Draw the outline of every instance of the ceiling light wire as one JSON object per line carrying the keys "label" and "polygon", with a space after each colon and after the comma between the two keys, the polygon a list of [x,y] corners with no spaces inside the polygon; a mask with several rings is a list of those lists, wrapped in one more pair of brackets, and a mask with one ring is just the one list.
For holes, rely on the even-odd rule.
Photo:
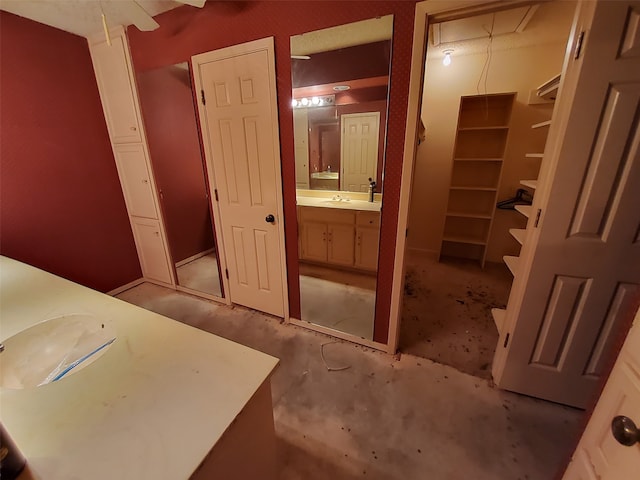
{"label": "ceiling light wire", "polygon": [[490,30],[485,29],[489,36],[489,40],[486,51],[487,56],[479,77],[476,88],[477,94],[480,94],[480,86],[484,74],[485,78],[484,85],[485,89],[484,93],[487,94],[487,79],[492,53],[492,48],[493,34],[495,22],[495,12],[492,18],[492,22]]}

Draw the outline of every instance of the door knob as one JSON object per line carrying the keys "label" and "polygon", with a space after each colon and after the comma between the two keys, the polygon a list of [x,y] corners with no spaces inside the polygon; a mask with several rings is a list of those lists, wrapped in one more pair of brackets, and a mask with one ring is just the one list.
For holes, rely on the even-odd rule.
{"label": "door knob", "polygon": [[268,223],[275,223],[275,218],[273,214],[270,214],[265,217],[265,221]]}
{"label": "door knob", "polygon": [[621,444],[627,446],[632,446],[640,441],[640,432],[634,422],[629,418],[625,416],[616,416],[612,421],[611,428],[614,438]]}

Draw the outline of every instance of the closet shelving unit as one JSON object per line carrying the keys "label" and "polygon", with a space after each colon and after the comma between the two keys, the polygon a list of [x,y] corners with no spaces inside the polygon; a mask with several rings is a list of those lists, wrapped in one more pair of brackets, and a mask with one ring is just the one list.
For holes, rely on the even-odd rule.
{"label": "closet shelving unit", "polygon": [[[555,101],[560,81],[560,75],[557,75],[537,88],[537,96],[544,99]],[[531,125],[532,130],[546,129],[545,134],[541,136],[542,139],[535,152],[525,154],[526,158],[541,160],[544,156],[544,150],[548,133],[548,128],[551,124],[551,120],[547,120]],[[502,332],[502,328],[504,324],[506,315],[506,309],[493,308],[492,313],[494,321],[499,332]],[[519,256],[504,256],[503,259],[505,263],[514,277],[518,274]],[[526,240],[527,231],[530,221],[526,229],[517,229],[519,228],[508,229],[511,236],[522,246]],[[523,179],[519,183],[528,189],[533,196],[538,186],[538,179]],[[533,207],[529,205],[516,205],[514,209],[527,218],[530,218],[533,212]]]}
{"label": "closet shelving unit", "polygon": [[515,97],[515,93],[479,95],[461,97],[450,187],[446,217],[440,256],[449,256],[476,259],[484,266],[486,255],[486,249],[494,216],[497,193],[500,181],[504,154],[508,135],[512,107]]}

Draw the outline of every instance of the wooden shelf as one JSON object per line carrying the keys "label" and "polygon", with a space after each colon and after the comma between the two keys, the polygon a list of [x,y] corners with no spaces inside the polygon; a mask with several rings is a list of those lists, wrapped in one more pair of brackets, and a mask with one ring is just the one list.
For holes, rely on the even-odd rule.
{"label": "wooden shelf", "polygon": [[505,263],[513,275],[515,276],[516,274],[519,262],[519,257],[515,256],[504,256],[503,259]]}
{"label": "wooden shelf", "polygon": [[471,218],[478,219],[492,219],[492,214],[490,213],[482,214],[482,213],[460,212],[447,211],[446,216],[453,217]]}
{"label": "wooden shelf", "polygon": [[537,187],[538,181],[536,180],[522,180],[521,179],[520,184],[524,186],[535,190]]}
{"label": "wooden shelf", "polygon": [[530,205],[516,205],[514,209],[526,217],[529,218],[530,215],[533,207]]}
{"label": "wooden shelf", "polygon": [[477,259],[484,267],[487,251],[487,244],[495,212],[496,194],[501,179],[503,159],[507,143],[511,114],[515,98],[515,93],[503,93],[499,94],[461,96],[454,150],[445,223],[441,245],[440,255]]}
{"label": "wooden shelf", "polygon": [[497,188],[491,187],[469,186],[451,186],[450,189],[453,190],[477,191],[493,192],[497,191]]}
{"label": "wooden shelf", "polygon": [[543,158],[544,156],[544,154],[542,153],[528,153],[524,155],[526,156],[524,157],[529,158]]}
{"label": "wooden shelf", "polygon": [[471,131],[490,130],[505,130],[509,128],[508,126],[480,126],[478,127],[463,127],[458,129],[458,131]]}
{"label": "wooden shelf", "polygon": [[509,229],[509,232],[517,242],[521,245],[523,245],[526,234],[526,229],[519,229],[511,228],[513,229]]}
{"label": "wooden shelf", "polygon": [[499,158],[454,158],[454,161],[463,162],[502,162],[503,158],[501,157]]}
{"label": "wooden shelf", "polygon": [[476,245],[485,245],[487,244],[486,240],[481,239],[472,237],[464,236],[460,236],[446,235],[443,237],[443,241],[450,242],[469,244]]}
{"label": "wooden shelf", "polygon": [[542,128],[551,125],[551,120],[547,120],[549,121],[545,121],[535,124],[532,125],[531,128],[534,129]]}
{"label": "wooden shelf", "polygon": [[557,95],[558,90],[561,77],[561,74],[558,74],[537,88],[537,95],[542,98],[549,100],[555,100]]}
{"label": "wooden shelf", "polygon": [[492,316],[495,324],[499,333],[502,333],[502,330],[504,326],[506,315],[506,309],[492,308],[491,311]]}

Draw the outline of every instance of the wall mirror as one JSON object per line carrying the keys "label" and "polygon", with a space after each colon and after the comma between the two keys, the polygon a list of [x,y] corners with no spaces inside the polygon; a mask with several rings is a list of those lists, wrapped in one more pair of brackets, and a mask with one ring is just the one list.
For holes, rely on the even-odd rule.
{"label": "wall mirror", "polygon": [[141,107],[149,145],[150,155],[159,192],[171,255],[179,288],[190,292],[212,297],[223,297],[211,211],[198,133],[188,64],[187,62],[138,73],[137,77]]}
{"label": "wall mirror", "polygon": [[389,15],[303,34],[291,37],[292,85],[292,112],[294,123],[295,160],[299,235],[299,252],[301,320],[369,340],[373,339],[378,252],[390,69],[393,16]]}

